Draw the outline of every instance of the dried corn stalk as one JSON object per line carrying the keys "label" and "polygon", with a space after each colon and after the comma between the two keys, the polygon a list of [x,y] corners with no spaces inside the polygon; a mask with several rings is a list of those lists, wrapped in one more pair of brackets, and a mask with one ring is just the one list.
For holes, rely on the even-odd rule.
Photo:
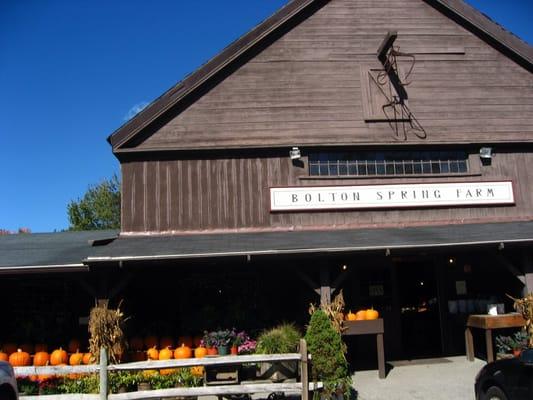
{"label": "dried corn stalk", "polygon": [[526,322],[525,328],[528,335],[528,347],[533,349],[533,293],[529,293],[528,295],[523,298],[517,299],[510,296],[514,301],[514,309],[520,313],[521,313],[523,317]]}
{"label": "dried corn stalk", "polygon": [[96,359],[96,362],[99,362],[100,350],[102,347],[107,349],[109,353],[109,358],[112,363],[118,363],[125,350],[126,346],[125,336],[123,330],[123,326],[125,321],[123,313],[120,310],[120,305],[115,309],[109,309],[107,304],[100,304],[91,309],[89,317],[89,349]]}
{"label": "dried corn stalk", "polygon": [[[335,330],[340,333],[346,328],[343,327],[345,300],[344,302],[343,293],[342,288],[339,293],[330,304],[321,303],[320,308],[324,311],[331,321]],[[312,315],[316,309],[316,305],[311,304],[309,308],[309,314]]]}

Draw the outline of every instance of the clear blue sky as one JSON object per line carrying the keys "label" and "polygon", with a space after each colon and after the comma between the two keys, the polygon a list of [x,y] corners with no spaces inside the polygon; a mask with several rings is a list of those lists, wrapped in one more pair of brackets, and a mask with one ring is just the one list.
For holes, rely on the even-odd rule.
{"label": "clear blue sky", "polygon": [[[68,228],[66,209],[68,201],[82,197],[88,186],[119,172],[119,165],[105,139],[138,107],[150,102],[229,44],[285,4],[287,0],[230,0],[176,1],[104,0],[81,1],[69,0],[0,0],[0,152],[2,164],[0,171],[0,228],[12,230],[28,226],[34,233]],[[533,0],[467,0],[474,6],[529,43],[533,43]]]}

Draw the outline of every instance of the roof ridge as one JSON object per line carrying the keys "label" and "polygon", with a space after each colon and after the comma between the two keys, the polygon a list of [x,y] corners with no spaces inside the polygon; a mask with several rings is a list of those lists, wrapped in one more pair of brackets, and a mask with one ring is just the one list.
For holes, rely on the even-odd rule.
{"label": "roof ridge", "polygon": [[[128,142],[187,96],[195,91],[224,68],[238,59],[249,50],[260,43],[294,18],[312,6],[322,7],[331,0],[291,0],[284,6],[226,47],[220,52],[153,101],[140,112],[113,132],[107,139],[114,151]],[[499,47],[500,51],[528,70],[533,72],[533,47],[517,36],[508,31],[496,22],[462,0],[421,0],[441,12],[446,16],[464,26],[483,40],[494,47]]]}

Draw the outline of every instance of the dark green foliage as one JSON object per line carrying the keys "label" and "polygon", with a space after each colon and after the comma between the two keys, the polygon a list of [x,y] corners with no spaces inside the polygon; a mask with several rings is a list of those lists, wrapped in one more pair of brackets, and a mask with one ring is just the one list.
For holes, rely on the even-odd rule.
{"label": "dark green foliage", "polygon": [[345,356],[345,347],[340,334],[334,328],[330,320],[323,310],[317,309],[312,315],[305,337],[308,346],[308,350],[312,357],[312,363],[311,374],[314,381],[322,381],[324,384],[324,393],[327,397],[334,395],[339,388],[347,398],[350,394],[351,379],[348,369],[348,363]]}
{"label": "dark green foliage", "polygon": [[90,185],[83,198],[76,201],[71,201],[67,207],[67,211],[70,225],[69,230],[89,230],[120,229],[120,184],[118,176],[114,175],[110,180],[106,179],[97,185]]}

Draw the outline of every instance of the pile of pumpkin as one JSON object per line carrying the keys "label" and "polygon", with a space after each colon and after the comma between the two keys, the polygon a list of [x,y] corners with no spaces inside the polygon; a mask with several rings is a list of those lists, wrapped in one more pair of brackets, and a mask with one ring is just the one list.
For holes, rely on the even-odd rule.
{"label": "pile of pumpkin", "polygon": [[[192,358],[202,358],[208,354],[207,349],[201,345],[201,337],[196,337],[182,336],[178,338],[178,343],[182,344],[174,348],[174,340],[170,337],[163,337],[159,340],[156,336],[148,336],[144,338],[134,337],[129,340],[129,346],[132,351],[127,358],[132,361],[159,360],[181,359]],[[204,368],[201,366],[191,367],[192,374],[196,376],[203,376]],[[160,374],[166,375],[177,371],[169,368],[160,370]],[[193,346],[195,347],[193,352]]]}
{"label": "pile of pumpkin", "polygon": [[[69,353],[61,347],[49,353],[46,344],[37,344],[34,346],[27,344],[21,345],[19,349],[14,343],[5,343],[0,351],[0,360],[7,361],[14,367],[31,366],[46,366],[50,365],[55,366],[74,365],[89,364],[95,362],[91,353],[83,353],[79,352],[80,344],[78,340],[74,339],[69,342],[67,347]],[[35,376],[31,375],[30,379],[43,381],[52,377],[52,375],[43,375]],[[74,378],[78,377],[78,374],[69,374],[69,377]]]}
{"label": "pile of pumpkin", "polygon": [[372,320],[378,319],[379,315],[378,311],[373,309],[374,308],[372,308],[368,309],[360,310],[355,313],[351,311],[348,312],[345,316],[345,320],[350,321]]}

